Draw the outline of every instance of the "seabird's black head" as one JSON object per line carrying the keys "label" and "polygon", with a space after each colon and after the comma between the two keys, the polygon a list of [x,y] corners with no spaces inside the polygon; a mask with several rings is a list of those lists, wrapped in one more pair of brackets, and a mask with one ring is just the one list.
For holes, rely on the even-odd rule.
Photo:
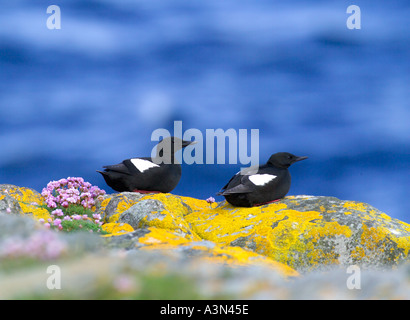
{"label": "seabird's black head", "polygon": [[268,161],[268,164],[270,164],[276,167],[281,168],[287,168],[294,163],[309,158],[305,156],[299,157],[294,155],[290,153],[284,152],[280,152],[272,155],[271,156]]}
{"label": "seabird's black head", "polygon": [[166,153],[174,153],[180,150],[181,149],[186,147],[191,144],[195,144],[197,142],[195,141],[189,141],[183,140],[177,137],[170,136],[165,138],[159,142],[157,146],[158,150],[162,150]]}
{"label": "seabird's black head", "polygon": [[161,158],[164,163],[174,163],[174,154],[178,151],[186,147],[191,144],[195,144],[197,142],[195,141],[191,141],[183,140],[177,137],[170,136],[165,138],[159,142],[156,148],[157,148],[157,157]]}

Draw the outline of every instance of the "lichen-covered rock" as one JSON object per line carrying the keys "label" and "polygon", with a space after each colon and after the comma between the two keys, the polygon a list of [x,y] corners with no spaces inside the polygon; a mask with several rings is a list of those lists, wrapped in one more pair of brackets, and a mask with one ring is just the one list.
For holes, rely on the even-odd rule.
{"label": "lichen-covered rock", "polygon": [[204,241],[193,231],[189,223],[185,220],[185,216],[196,210],[202,210],[204,205],[210,207],[206,201],[191,198],[175,196],[170,194],[158,194],[146,195],[141,198],[132,199],[133,193],[113,194],[111,201],[107,201],[108,197],[104,200],[100,210],[104,210],[110,222],[115,220],[111,217],[117,217],[118,224],[111,222],[110,225],[120,228],[125,225],[132,228],[136,231],[123,235],[112,233],[104,237],[109,237],[109,246],[129,249],[158,250],[183,250],[188,256],[199,252],[212,261],[222,263],[230,263],[230,265],[238,265],[263,263],[278,271],[284,276],[295,276],[297,272],[285,265],[272,260],[268,257],[262,256],[250,250],[229,246],[220,246],[212,242]]}
{"label": "lichen-covered rock", "polygon": [[29,188],[19,187],[13,185],[7,184],[0,184],[0,212],[6,213],[31,215],[37,220],[41,218],[46,219],[50,218],[49,211],[40,205],[44,205],[44,200],[40,193],[34,190]]}
{"label": "lichen-covered rock", "polygon": [[102,225],[102,229],[103,231],[108,233],[108,235],[103,235],[106,236],[111,236],[120,235],[134,231],[134,230],[129,224],[123,223],[106,223]]}
{"label": "lichen-covered rock", "polygon": [[[41,194],[33,190],[9,185],[0,185],[0,298],[80,298],[195,299],[220,299],[333,299],[409,299],[409,263],[401,263],[409,260],[410,238],[410,225],[390,217],[367,204],[328,197],[292,196],[272,204],[253,208],[236,208],[224,202],[210,204],[203,200],[169,194],[150,194],[122,193],[103,196],[93,209],[104,217],[103,229],[110,234],[100,235],[85,232],[67,233],[45,229],[44,225],[34,221],[48,216]],[[63,290],[49,290],[45,285],[48,275],[45,270],[51,264],[60,266],[64,271]],[[358,265],[362,271],[361,290],[350,289],[346,266]],[[365,269],[395,267],[383,272]],[[332,266],[331,271],[319,272]],[[22,271],[28,263],[31,267]]]}
{"label": "lichen-covered rock", "polygon": [[[110,233],[105,238],[113,238],[138,231],[138,237],[132,237],[127,243],[127,248],[155,248],[178,247],[185,248],[199,242],[212,243],[219,248],[226,250],[239,247],[245,250],[251,259],[252,254],[258,255],[259,259],[268,259],[288,266],[300,272],[326,268],[336,265],[345,266],[356,264],[364,268],[384,268],[396,265],[409,259],[410,239],[410,225],[393,218],[367,204],[353,201],[343,201],[332,197],[290,196],[272,204],[250,208],[234,207],[225,202],[210,204],[203,200],[169,194],[142,194],[126,192],[104,196],[96,205],[95,212],[100,213],[104,220],[103,230]],[[6,213],[27,214],[37,219],[48,217],[48,211],[42,207],[44,203],[41,195],[34,190],[8,185],[0,185],[0,212]],[[110,245],[122,242],[109,239]],[[141,236],[149,231],[148,238]]]}
{"label": "lichen-covered rock", "polygon": [[[195,252],[196,257],[201,255],[210,262],[227,264],[231,266],[257,264],[263,264],[285,277],[298,275],[296,271],[285,265],[246,249],[231,247],[220,246],[210,242],[204,241],[192,231],[191,226],[183,217],[194,211],[201,208],[205,201],[175,196],[168,194],[144,195],[128,192],[118,194],[106,195],[96,204],[95,211],[103,216],[105,222],[102,227],[104,231],[110,233],[101,237],[107,238],[105,243],[107,247],[112,248],[151,250],[175,250],[186,253],[187,259]],[[37,220],[41,218],[46,219],[50,216],[44,205],[44,198],[34,190],[8,185],[2,185],[0,196],[0,208],[4,207],[6,214],[18,214],[31,216]]]}
{"label": "lichen-covered rock", "polygon": [[164,229],[153,227],[147,228],[140,228],[133,232],[113,237],[107,238],[107,245],[114,248],[133,249],[137,249],[151,251],[158,251],[167,252],[172,255],[172,252],[177,251],[180,255],[182,254],[188,261],[194,257],[209,263],[220,263],[228,265],[232,267],[259,265],[270,268],[284,277],[290,277],[299,276],[296,271],[284,264],[277,262],[248,250],[239,247],[227,246],[221,246],[209,241],[191,241],[184,237],[176,235],[175,233]]}
{"label": "lichen-covered rock", "polygon": [[[287,197],[273,204],[250,208],[242,208],[234,207],[225,202],[212,205],[203,200],[165,194],[153,194],[143,196],[133,204],[128,202],[128,209],[118,213],[108,211],[107,216],[118,217],[118,222],[131,224],[134,229],[142,227],[154,227],[169,231],[189,241],[207,240],[224,247],[232,246],[240,247],[289,266],[301,272],[317,269],[321,269],[336,265],[348,266],[354,264],[371,268],[383,268],[398,264],[408,258],[410,246],[410,225],[393,218],[365,203],[341,200],[331,197],[293,196]],[[112,196],[123,198],[122,193]]]}
{"label": "lichen-covered rock", "polygon": [[215,209],[201,212],[194,212],[185,218],[192,226],[194,231],[203,238],[225,245],[235,245],[251,249],[260,254],[270,257],[275,260],[286,264],[300,271],[318,269],[333,265],[347,265],[357,264],[363,267],[382,268],[400,263],[408,258],[410,246],[410,225],[390,217],[371,206],[360,202],[344,201],[330,197],[296,196],[298,197],[287,197],[273,204],[251,208],[235,208],[224,202]]}
{"label": "lichen-covered rock", "polygon": [[117,222],[120,214],[138,202],[144,195],[142,194],[131,192],[125,192],[112,195],[104,195],[102,201],[96,204],[96,213],[99,213],[103,219],[107,222]]}

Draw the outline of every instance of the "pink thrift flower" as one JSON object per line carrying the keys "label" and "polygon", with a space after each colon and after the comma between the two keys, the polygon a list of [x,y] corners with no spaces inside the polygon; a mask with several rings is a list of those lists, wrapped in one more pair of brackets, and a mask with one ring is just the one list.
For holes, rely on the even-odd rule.
{"label": "pink thrift flower", "polygon": [[55,202],[53,202],[55,201],[51,199],[47,199],[46,202],[47,206],[51,208],[56,208],[57,206]]}
{"label": "pink thrift flower", "polygon": [[91,197],[91,193],[89,192],[84,192],[81,194],[81,198],[90,197]]}
{"label": "pink thrift flower", "polygon": [[54,210],[50,213],[53,215],[59,216],[63,216],[64,214],[62,210],[61,209],[57,209],[55,210]]}
{"label": "pink thrift flower", "polygon": [[211,197],[210,197],[205,200],[209,203],[214,203],[215,202],[215,198]]}
{"label": "pink thrift flower", "polygon": [[72,204],[82,205],[85,208],[92,208],[94,205],[97,198],[98,197],[105,194],[106,192],[88,182],[85,182],[83,178],[79,177],[68,177],[68,178],[55,181],[50,181],[47,185],[47,187],[42,189],[42,194],[48,207],[53,209],[61,206],[65,208]]}
{"label": "pink thrift flower", "polygon": [[123,293],[130,292],[136,288],[136,285],[133,278],[129,276],[125,275],[120,275],[122,276],[119,276],[115,279],[113,284],[115,289],[119,292]]}

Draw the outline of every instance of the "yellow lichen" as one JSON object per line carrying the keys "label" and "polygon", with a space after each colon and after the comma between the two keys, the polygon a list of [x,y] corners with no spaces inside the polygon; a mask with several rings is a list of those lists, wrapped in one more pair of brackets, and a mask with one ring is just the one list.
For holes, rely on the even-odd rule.
{"label": "yellow lichen", "polygon": [[[184,234],[187,239],[195,241],[201,239],[196,233],[192,231],[188,222],[184,220],[184,215],[188,210],[186,206],[184,206],[180,199],[170,194],[150,194],[145,196],[140,200],[145,200],[149,199],[158,200],[163,204],[165,210],[158,212],[153,211],[150,217],[145,217],[141,220],[140,225],[142,227],[154,227],[176,232],[182,234]],[[157,218],[152,217],[156,214]]]}
{"label": "yellow lichen", "polygon": [[107,237],[121,235],[130,232],[134,231],[134,230],[129,224],[123,223],[106,223],[101,226],[101,229],[106,232],[107,232],[111,233],[107,235],[103,235],[103,237]]}
{"label": "yellow lichen", "polygon": [[391,220],[391,217],[386,214],[382,213],[381,215],[380,213],[380,217],[381,217],[386,220]]}
{"label": "yellow lichen", "polygon": [[[213,206],[203,200],[166,194],[150,194],[144,196],[141,200],[151,199],[160,201],[165,209],[161,211],[156,211],[141,220],[141,227],[146,227],[151,231],[138,242],[145,244],[147,250],[171,248],[178,246],[188,246],[197,250],[212,250],[215,254],[206,258],[213,261],[243,263],[252,260],[248,251],[254,254],[253,259],[265,258],[294,267],[316,266],[320,264],[337,264],[348,257],[338,257],[344,254],[355,260],[365,259],[369,253],[388,251],[392,254],[396,254],[391,246],[386,246],[386,235],[407,256],[410,246],[410,237],[401,237],[399,231],[392,232],[381,226],[369,227],[364,224],[356,248],[348,250],[344,247],[346,242],[357,241],[351,239],[353,231],[346,225],[324,218],[322,214],[339,211],[336,204],[330,210],[321,205],[317,211],[298,211],[290,208],[282,201],[258,207],[246,208],[234,207],[226,202]],[[365,204],[347,200],[343,205],[345,215],[360,214],[361,219],[384,222],[392,219],[370,208]],[[200,244],[201,239],[214,242],[215,247],[211,249]],[[121,214],[117,213],[110,218],[110,222],[116,222]],[[410,225],[403,223],[403,229],[410,231]],[[243,254],[243,260],[239,254]]]}
{"label": "yellow lichen", "polygon": [[24,214],[32,214],[36,220],[42,219],[47,220],[50,216],[48,210],[40,206],[44,205],[44,200],[42,196],[38,193],[28,188],[20,187],[16,187],[8,189],[8,194],[19,202],[21,208]]}
{"label": "yellow lichen", "polygon": [[354,250],[352,250],[351,255],[352,258],[358,260],[360,260],[364,258],[366,254],[364,248],[359,246],[356,246]]}
{"label": "yellow lichen", "polygon": [[139,243],[147,245],[141,248],[143,250],[170,250],[185,247],[194,250],[203,251],[206,256],[200,259],[213,263],[221,263],[228,264],[233,267],[238,266],[256,265],[258,264],[268,266],[276,271],[286,277],[291,276],[298,276],[297,272],[288,266],[259,255],[251,251],[236,247],[222,247],[216,244],[213,248],[197,243],[194,245],[184,237],[175,234],[166,230],[152,227],[147,229],[151,232],[139,239]]}
{"label": "yellow lichen", "polygon": [[[207,202],[205,200],[197,199],[189,197],[180,196],[181,201],[189,208],[193,210],[191,211],[195,211],[207,209],[212,209],[212,206]],[[186,214],[191,213],[187,211]]]}
{"label": "yellow lichen", "polygon": [[101,211],[105,211],[105,210],[107,206],[111,200],[111,198],[107,198],[102,201],[101,202],[99,205],[99,207]]}
{"label": "yellow lichen", "polygon": [[380,228],[370,227],[370,228],[363,224],[362,229],[363,231],[361,237],[361,245],[369,250],[373,250],[377,249],[380,250],[384,250],[384,248],[379,246],[379,245],[382,241],[386,235]]}
{"label": "yellow lichen", "polygon": [[368,206],[366,204],[358,202],[352,201],[346,201],[343,206],[345,208],[346,208],[362,212],[368,212],[369,210]]}
{"label": "yellow lichen", "polygon": [[[306,212],[301,212],[293,210],[287,210],[286,204],[282,203],[276,203],[268,206],[249,208],[234,208],[229,205],[222,206],[216,209],[199,212],[194,212],[186,217],[196,232],[204,239],[210,240],[223,245],[229,245],[238,240],[244,239],[254,246],[256,252],[280,261],[282,256],[287,256],[287,251],[292,247],[302,246],[299,237],[305,230],[310,220],[316,219],[320,219],[320,213],[314,211]],[[226,210],[227,207],[232,207],[230,211]]]}
{"label": "yellow lichen", "polygon": [[273,260],[263,256],[259,255],[254,252],[238,247],[227,246],[225,247],[215,246],[212,250],[205,248],[207,250],[213,255],[205,259],[212,262],[228,264],[232,266],[238,266],[261,265],[268,266],[273,269],[274,269],[286,277],[291,276],[298,276],[299,274],[293,269],[286,265]]}
{"label": "yellow lichen", "polygon": [[116,223],[121,215],[121,213],[117,213],[115,214],[110,217],[109,216],[108,223]]}
{"label": "yellow lichen", "polygon": [[[108,217],[104,214],[103,216],[103,220],[108,223],[113,223],[118,222],[118,220],[121,214],[122,213],[127,210],[138,202],[131,199],[122,194],[118,196],[118,202],[116,205],[115,212],[112,216]],[[99,205],[99,211],[103,213],[105,212],[106,208],[110,202],[111,202],[112,198],[105,198]]]}
{"label": "yellow lichen", "polygon": [[127,198],[124,198],[124,200],[120,201],[117,206],[117,213],[121,213],[127,210],[137,202],[135,202]]}
{"label": "yellow lichen", "polygon": [[342,225],[335,221],[331,221],[333,222],[328,222],[321,227],[312,228],[306,235],[310,238],[311,237],[314,242],[316,242],[320,239],[322,239],[326,237],[332,237],[342,235],[346,237],[350,237],[352,233],[350,228],[348,226]]}
{"label": "yellow lichen", "polygon": [[174,233],[164,229],[152,227],[147,228],[150,232],[143,237],[139,238],[139,243],[147,245],[144,249],[163,249],[168,248],[171,246],[176,246],[189,243],[189,240],[182,236],[179,236]]}

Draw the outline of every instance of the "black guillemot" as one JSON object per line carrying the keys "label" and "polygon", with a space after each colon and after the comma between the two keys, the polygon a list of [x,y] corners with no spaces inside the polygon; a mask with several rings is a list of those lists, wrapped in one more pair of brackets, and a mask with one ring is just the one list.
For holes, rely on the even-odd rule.
{"label": "black guillemot", "polygon": [[291,183],[291,177],[287,167],[296,162],[306,159],[308,157],[299,157],[286,152],[279,152],[271,156],[267,163],[256,168],[252,167],[241,171],[234,175],[230,180],[217,195],[221,195],[225,197],[226,201],[234,206],[245,207],[251,207],[265,204],[276,201],[284,197],[289,191]]}
{"label": "black guillemot", "polygon": [[175,157],[175,152],[191,144],[195,144],[195,141],[187,141],[174,137],[166,137],[158,143],[155,158],[149,157],[142,157],[127,159],[118,164],[103,166],[104,171],[96,171],[101,173],[104,179],[109,186],[116,191],[121,192],[127,191],[143,193],[166,193],[170,192],[176,187],[180,180],[181,176],[181,166]]}

